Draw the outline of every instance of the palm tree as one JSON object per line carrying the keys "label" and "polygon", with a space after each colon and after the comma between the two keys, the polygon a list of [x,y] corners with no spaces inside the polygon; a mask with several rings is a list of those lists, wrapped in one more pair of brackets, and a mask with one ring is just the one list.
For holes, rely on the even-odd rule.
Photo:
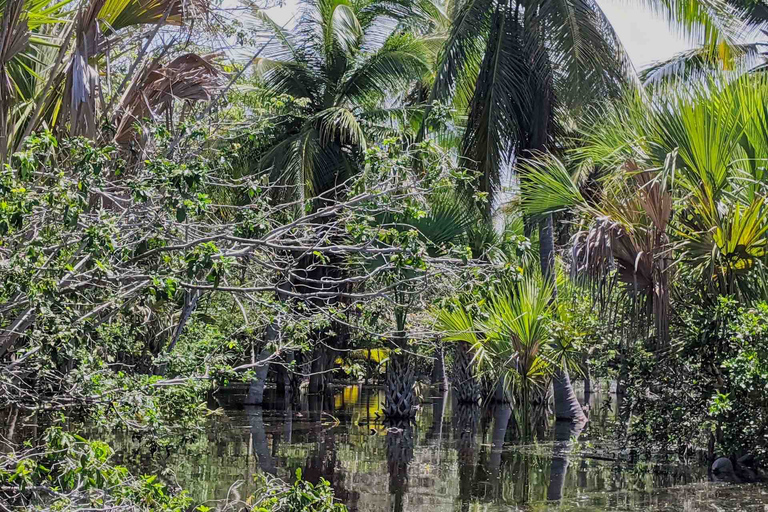
{"label": "palm tree", "polygon": [[573,394],[565,367],[564,359],[553,350],[549,332],[549,326],[553,312],[553,306],[551,302],[552,288],[546,283],[540,284],[530,277],[518,284],[514,284],[492,291],[489,297],[476,313],[472,313],[466,305],[458,303],[451,309],[442,309],[436,313],[438,325],[445,331],[445,339],[451,341],[461,341],[472,345],[478,365],[496,371],[512,388],[524,435],[529,436],[532,431],[531,416],[534,398],[543,395],[553,376],[555,383],[560,377],[563,388],[570,392],[555,392],[556,413],[559,419],[585,421],[581,408],[572,407],[568,397]]}
{"label": "palm tree", "polygon": [[[270,54],[255,61],[257,73],[269,94],[290,96],[302,104],[301,108],[273,120],[281,130],[258,155],[247,172],[268,174],[271,181],[279,186],[279,200],[300,202],[301,209],[319,207],[326,199],[333,199],[337,187],[359,171],[368,138],[368,121],[379,118],[384,107],[397,105],[410,85],[427,75],[434,57],[427,42],[405,28],[417,10],[408,2],[388,2],[333,0],[313,0],[304,4],[304,11],[294,30],[284,30],[258,9],[254,11],[257,19],[276,42]],[[340,261],[320,262],[310,255],[302,259],[303,270],[296,272],[292,284],[299,292],[312,291],[318,282],[330,272],[337,272]],[[324,386],[326,366],[335,358],[322,347],[314,355],[313,377],[310,382],[310,391],[320,391]],[[336,322],[331,328],[337,336],[344,332],[344,326]],[[337,338],[330,346],[341,346],[345,341]],[[370,122],[372,132],[376,134],[378,126]]]}
{"label": "palm tree", "polygon": [[[765,29],[768,18],[768,7],[762,2],[756,2],[749,0],[725,0],[721,2],[710,4],[716,14],[711,20],[719,22],[720,30],[703,40],[697,41],[700,45],[676,55],[664,61],[657,62],[642,70],[640,76],[645,86],[651,86],[675,79],[691,80],[725,72],[732,72],[740,74],[765,67],[765,51],[768,43],[761,41],[746,43],[734,41],[741,33],[753,33],[760,29]],[[680,20],[672,18],[673,23]]]}
{"label": "palm tree", "polygon": [[[734,80],[714,78],[694,85],[679,83],[655,89],[650,95],[636,93],[599,111],[599,121],[583,135],[581,148],[573,152],[565,162],[547,154],[531,164],[524,207],[530,212],[570,209],[584,228],[573,237],[573,273],[592,282],[599,298],[628,317],[634,338],[642,340],[648,348],[658,351],[669,349],[669,325],[675,309],[670,304],[672,296],[681,301],[695,300],[700,304],[714,306],[720,296],[732,296],[746,303],[768,297],[764,283],[768,226],[763,163],[768,156],[768,111],[768,79],[762,75],[746,75]],[[621,397],[626,376],[627,341],[622,336],[619,347],[620,365],[617,394]],[[674,277],[685,283],[686,293],[673,294]]]}
{"label": "palm tree", "polygon": [[415,11],[408,2],[387,2],[335,0],[313,0],[305,4],[305,10],[295,30],[287,31],[275,24],[262,11],[256,11],[257,17],[278,43],[270,56],[257,59],[256,68],[269,92],[275,94],[285,94],[305,102],[304,111],[277,119],[275,123],[283,128],[282,133],[254,164],[254,171],[268,171],[273,181],[287,186],[285,197],[306,199],[324,194],[357,171],[361,153],[367,145],[366,119],[376,115],[386,103],[396,102],[410,85],[428,74],[434,54],[426,41],[399,27],[404,27]]}
{"label": "palm tree", "polygon": [[[747,301],[764,296],[765,290],[758,278],[765,266],[768,220],[763,189],[766,178],[761,164],[768,156],[768,112],[765,105],[768,98],[768,79],[763,75],[745,76],[733,81],[713,79],[696,85],[680,84],[656,90],[652,95],[634,94],[599,111],[600,122],[583,134],[582,145],[566,162],[546,154],[527,165],[530,178],[525,187],[524,207],[531,213],[569,208],[586,228],[574,237],[574,270],[598,281],[603,286],[610,285],[609,276],[623,284],[623,293],[654,319],[655,337],[662,345],[668,340],[671,263],[694,279],[705,303],[715,301],[717,296],[734,295]],[[600,180],[590,180],[593,168],[600,168]]]}
{"label": "palm tree", "polygon": [[[454,8],[452,28],[440,57],[430,99],[444,104],[452,102],[469,112],[461,152],[465,165],[478,173],[477,183],[466,191],[470,194],[478,192],[485,198],[488,219],[499,201],[502,177],[507,170],[515,170],[517,161],[538,151],[559,151],[563,145],[558,137],[567,122],[587,107],[604,98],[618,95],[625,83],[635,83],[633,70],[618,38],[597,3],[592,0],[468,0]],[[693,37],[697,37],[711,49],[733,47],[736,43],[733,11],[722,1],[659,0],[646,2],[667,16],[671,22]],[[555,248],[552,213],[544,213],[539,218],[539,259],[543,275],[554,285]],[[573,398],[565,379],[555,379],[557,394],[567,393]],[[527,180],[525,173],[520,172],[521,181]]]}

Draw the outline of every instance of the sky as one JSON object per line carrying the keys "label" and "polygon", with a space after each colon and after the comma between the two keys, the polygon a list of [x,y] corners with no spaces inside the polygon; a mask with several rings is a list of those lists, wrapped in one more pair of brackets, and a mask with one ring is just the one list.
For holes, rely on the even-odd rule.
{"label": "sky", "polygon": [[684,51],[693,47],[690,41],[671,31],[667,21],[658,17],[637,1],[625,0],[598,0],[599,4],[610,21],[625,47],[635,67],[639,70],[656,61],[665,60],[680,52]]}
{"label": "sky", "polygon": [[[667,59],[675,54],[693,47],[688,41],[671,31],[666,21],[657,17],[637,1],[629,0],[598,0],[599,4],[619,35],[635,67],[639,70],[653,62]],[[274,8],[267,11],[276,22],[284,26],[296,13],[298,0],[285,0],[283,6]]]}

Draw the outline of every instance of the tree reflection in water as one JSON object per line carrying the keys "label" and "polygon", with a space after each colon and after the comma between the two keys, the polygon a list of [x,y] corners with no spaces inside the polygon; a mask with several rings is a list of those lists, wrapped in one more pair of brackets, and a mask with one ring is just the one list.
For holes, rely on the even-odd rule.
{"label": "tree reflection in water", "polygon": [[[302,468],[305,479],[315,482],[324,477],[335,489],[336,497],[348,505],[351,512],[434,512],[468,510],[500,511],[530,508],[544,510],[569,506],[565,501],[579,495],[579,506],[600,512],[621,507],[640,510],[672,502],[666,509],[675,509],[685,489],[692,493],[691,483],[707,481],[706,468],[670,467],[648,473],[599,458],[575,458],[575,438],[584,437],[582,426],[558,421],[539,443],[521,442],[514,409],[507,404],[495,404],[485,411],[479,406],[457,404],[450,394],[439,394],[425,403],[413,423],[389,426],[382,423],[380,405],[384,398],[381,389],[348,387],[332,395],[301,395],[301,405],[278,400],[261,407],[232,408],[231,401],[221,396],[222,414],[213,415],[199,443],[179,447],[155,462],[147,447],[133,438],[116,432],[110,441],[117,451],[116,460],[140,471],[154,463],[173,468],[179,484],[188,489],[198,503],[222,498],[235,481],[253,482],[253,471],[265,472],[291,482],[297,468]],[[23,440],[46,427],[46,416],[11,410],[0,412],[0,435]],[[593,410],[590,434],[600,434],[601,423],[597,408]],[[741,490],[739,495],[762,504],[764,498],[756,491]],[[594,388],[593,403],[603,403],[599,387]],[[707,508],[712,496],[706,495],[697,510]],[[590,453],[600,449],[599,443],[589,448]],[[664,494],[664,487],[674,487],[675,491]],[[541,443],[554,437],[554,445]]]}
{"label": "tree reflection in water", "polygon": [[469,505],[472,499],[472,489],[477,461],[477,431],[481,409],[477,404],[456,403],[453,416],[454,424],[454,436],[456,449],[458,453],[459,475],[459,496],[462,512],[469,510]]}
{"label": "tree reflection in water", "polygon": [[386,438],[386,450],[389,475],[389,492],[390,496],[389,511],[394,512],[404,512],[404,497],[408,490],[408,471],[410,462],[413,458],[414,444],[412,423],[408,420],[389,423]]}
{"label": "tree reflection in water", "polygon": [[550,478],[547,493],[547,500],[552,501],[559,501],[562,499],[566,476],[569,464],[569,455],[573,446],[574,441],[577,439],[584,427],[585,422],[581,421],[564,421],[560,420],[555,422],[555,441],[553,448],[552,459],[550,469]]}

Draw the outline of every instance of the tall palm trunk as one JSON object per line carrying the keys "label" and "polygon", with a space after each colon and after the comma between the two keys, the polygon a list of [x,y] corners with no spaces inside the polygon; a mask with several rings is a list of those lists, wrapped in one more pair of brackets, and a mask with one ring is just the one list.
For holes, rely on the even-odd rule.
{"label": "tall palm trunk", "polygon": [[438,453],[438,459],[440,456],[440,451],[443,438],[443,424],[448,397],[448,391],[444,390],[441,395],[433,399],[432,408],[432,425],[426,435],[426,439],[429,441],[436,441],[435,445]]}
{"label": "tall palm trunk", "polygon": [[458,402],[462,404],[472,404],[477,403],[479,396],[479,386],[474,373],[473,362],[473,357],[471,351],[471,347],[468,342],[459,341],[456,346],[454,366],[454,392]]}
{"label": "tall palm trunk", "polygon": [[539,252],[542,275],[546,281],[552,283],[553,289],[553,300],[557,299],[557,291],[555,275],[555,254],[553,224],[553,218],[552,214],[548,214],[540,223],[539,230]]}
{"label": "tall palm trunk", "polygon": [[448,381],[445,369],[444,344],[438,337],[436,344],[431,380],[432,384],[438,386],[438,390],[443,391],[448,388]]}

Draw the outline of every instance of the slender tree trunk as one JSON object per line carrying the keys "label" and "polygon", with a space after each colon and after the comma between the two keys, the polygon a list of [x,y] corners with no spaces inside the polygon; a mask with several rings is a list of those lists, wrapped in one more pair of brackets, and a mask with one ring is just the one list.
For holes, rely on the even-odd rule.
{"label": "slender tree trunk", "polygon": [[588,362],[586,365],[586,370],[584,378],[584,406],[589,408],[591,399],[592,389],[592,385],[591,372]]}
{"label": "slender tree trunk", "polygon": [[[554,373],[553,384],[556,419],[583,422],[587,422],[584,412],[575,395],[567,370],[558,367]],[[540,259],[543,277],[553,288],[552,302],[557,301],[557,294],[553,224],[553,214],[549,214],[540,222]]]}
{"label": "slender tree trunk", "polygon": [[446,390],[448,387],[448,381],[445,369],[444,352],[444,344],[438,339],[436,346],[434,357],[432,376],[432,384],[437,386],[440,391]]}
{"label": "slender tree trunk", "polygon": [[435,398],[432,404],[432,426],[426,435],[427,441],[436,440],[436,447],[438,454],[438,458],[440,455],[440,449],[443,436],[443,425],[444,417],[448,396],[448,391],[444,390],[440,396]]}
{"label": "slender tree trunk", "polygon": [[271,342],[277,340],[279,334],[277,330],[278,328],[275,324],[271,324],[267,327],[266,336],[266,342],[264,347],[258,355],[257,358],[254,377],[251,381],[245,403],[249,405],[261,405],[264,400],[264,391],[269,369],[269,359],[273,352],[271,346]]}
{"label": "slender tree trunk", "polygon": [[540,261],[542,273],[545,280],[553,285],[553,300],[557,299],[557,292],[555,274],[555,255],[553,225],[553,218],[552,214],[548,214],[540,223],[539,228],[540,238],[539,242],[540,248]]}
{"label": "slender tree trunk", "polygon": [[327,380],[328,361],[331,356],[327,347],[321,344],[317,344],[312,354],[311,373],[309,383],[309,392],[313,394],[325,392]]}
{"label": "slender tree trunk", "polygon": [[279,364],[276,365],[277,374],[276,377],[276,394],[279,400],[283,400],[285,407],[289,406],[292,400],[293,394],[291,371],[285,366],[290,364],[293,360],[293,351],[288,351],[284,353],[283,361]]}
{"label": "slender tree trunk", "polygon": [[169,354],[172,352],[192,314],[196,308],[201,295],[200,290],[192,290],[185,293],[185,304],[180,316],[179,322],[175,330],[171,341],[166,350]]}

